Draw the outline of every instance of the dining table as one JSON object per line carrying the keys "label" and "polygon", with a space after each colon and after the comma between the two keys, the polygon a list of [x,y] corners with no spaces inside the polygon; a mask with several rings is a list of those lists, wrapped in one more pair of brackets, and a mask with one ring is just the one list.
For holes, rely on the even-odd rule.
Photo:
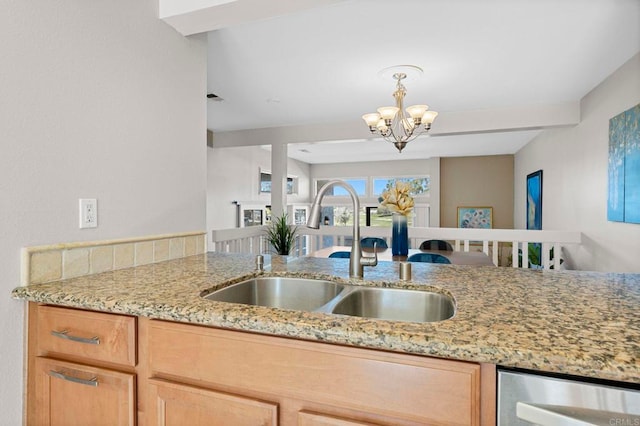
{"label": "dining table", "polygon": [[[441,255],[447,258],[452,264],[457,265],[496,266],[489,256],[483,252],[478,251],[470,252],[458,251],[409,249],[407,256],[393,256],[391,248],[381,248],[375,248],[379,261],[407,261],[408,257],[417,253],[432,253]],[[351,246],[330,246],[310,253],[309,256],[316,257],[328,258],[330,254],[340,251],[351,252]],[[362,248],[363,254],[373,256],[373,248]]]}

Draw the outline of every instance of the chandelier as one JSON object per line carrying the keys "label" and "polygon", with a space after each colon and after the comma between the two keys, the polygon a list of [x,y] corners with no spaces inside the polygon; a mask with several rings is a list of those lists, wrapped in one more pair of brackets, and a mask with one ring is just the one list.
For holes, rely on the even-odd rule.
{"label": "chandelier", "polygon": [[386,140],[393,143],[400,153],[408,142],[429,131],[432,123],[438,114],[436,111],[429,111],[427,105],[414,105],[406,108],[406,115],[404,110],[403,101],[406,94],[406,89],[401,81],[406,78],[407,74],[403,72],[395,72],[392,77],[397,81],[395,90],[393,96],[396,102],[396,106],[390,106],[378,108],[376,113],[370,113],[362,116],[372,134],[377,134],[381,136]]}

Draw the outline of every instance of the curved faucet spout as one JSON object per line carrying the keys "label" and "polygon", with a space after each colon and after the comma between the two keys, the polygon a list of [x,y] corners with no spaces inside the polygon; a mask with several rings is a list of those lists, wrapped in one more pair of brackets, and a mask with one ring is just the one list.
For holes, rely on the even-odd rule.
{"label": "curved faucet spout", "polygon": [[374,257],[367,257],[363,256],[360,240],[360,219],[359,215],[360,205],[359,199],[356,192],[353,187],[343,180],[335,179],[326,183],[318,192],[311,207],[311,211],[307,222],[307,226],[314,229],[319,229],[321,214],[321,203],[327,191],[334,186],[341,186],[348,192],[352,201],[354,215],[351,251],[349,273],[350,277],[363,278],[363,266],[377,266],[377,254],[374,245]]}

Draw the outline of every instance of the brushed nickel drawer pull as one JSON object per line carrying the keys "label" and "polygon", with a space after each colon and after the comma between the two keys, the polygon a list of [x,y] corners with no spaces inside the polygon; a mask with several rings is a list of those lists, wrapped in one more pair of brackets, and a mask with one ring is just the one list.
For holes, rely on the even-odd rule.
{"label": "brushed nickel drawer pull", "polygon": [[58,371],[50,370],[49,375],[56,378],[68,381],[93,387],[97,387],[99,383],[96,376],[88,380],[75,377],[67,375]]}
{"label": "brushed nickel drawer pull", "polygon": [[50,332],[54,336],[76,342],[89,344],[100,345],[100,338],[96,336],[89,338],[84,338],[75,336],[68,334],[68,330],[56,331],[54,330]]}

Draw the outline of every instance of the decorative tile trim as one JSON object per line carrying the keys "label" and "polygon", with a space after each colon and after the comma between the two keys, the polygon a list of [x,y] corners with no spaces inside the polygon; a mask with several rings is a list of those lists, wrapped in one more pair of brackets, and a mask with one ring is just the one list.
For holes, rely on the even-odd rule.
{"label": "decorative tile trim", "polygon": [[21,285],[39,284],[69,278],[88,275],[189,256],[206,252],[206,232],[189,232],[132,238],[87,242],[77,242],[28,247],[22,248],[21,271]]}

